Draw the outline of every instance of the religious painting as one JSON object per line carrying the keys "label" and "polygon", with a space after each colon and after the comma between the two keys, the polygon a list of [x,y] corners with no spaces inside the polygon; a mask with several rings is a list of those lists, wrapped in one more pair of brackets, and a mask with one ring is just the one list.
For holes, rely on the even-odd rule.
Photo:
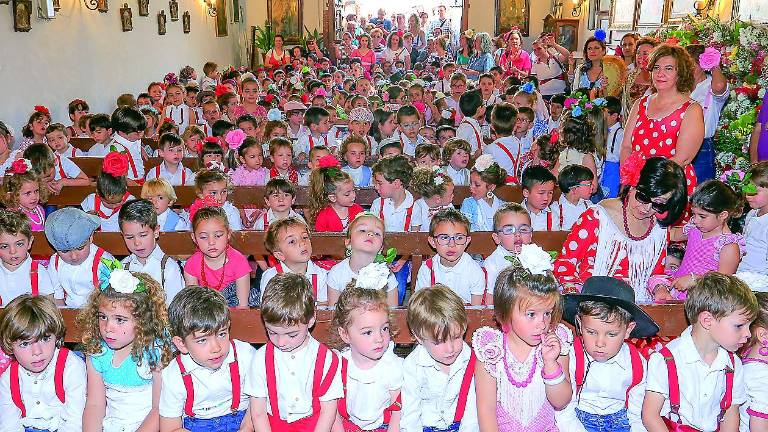
{"label": "religious painting", "polygon": [[636,0],[612,0],[611,5],[609,23],[610,21],[609,29],[604,30],[633,30],[635,23],[635,14]]}
{"label": "religious painting", "polygon": [[529,36],[530,6],[530,0],[496,0],[496,11],[497,9],[496,19],[495,34],[499,35],[507,32],[511,29],[517,27],[523,36]]}
{"label": "religious painting", "polygon": [[657,27],[661,25],[663,21],[663,15],[665,4],[665,0],[640,0],[641,4],[639,10],[640,11],[637,26]]}
{"label": "religious painting", "polygon": [[170,0],[169,5],[169,10],[170,20],[175,22],[179,20],[179,5],[177,1],[178,0]]}
{"label": "religious painting", "polygon": [[59,12],[61,8],[60,0],[53,0],[53,7],[55,12]]}
{"label": "religious painting", "polygon": [[191,18],[190,13],[189,11],[185,11],[182,17],[183,33],[187,34],[190,33],[191,29]]}
{"label": "religious painting", "polygon": [[122,29],[123,32],[133,31],[132,20],[132,11],[126,2],[120,10],[120,14]]}
{"label": "religious painting", "polygon": [[578,44],[578,37],[579,19],[557,19],[554,24],[555,28],[554,32],[557,43],[563,47],[567,48],[571,52],[577,51],[579,49]]}
{"label": "religious painting", "polygon": [[733,16],[738,19],[744,21],[748,21],[768,23],[768,3],[764,0],[734,0],[733,9]]}
{"label": "religious painting", "polygon": [[97,10],[102,13],[107,13],[108,11],[108,1],[106,0],[97,0]]}
{"label": "religious painting", "polygon": [[216,0],[216,18],[215,16],[216,24],[216,37],[223,37],[228,36],[227,8],[227,0]]}
{"label": "religious painting", "polygon": [[685,17],[689,15],[695,15],[695,8],[694,6],[695,0],[670,0],[671,4],[669,20],[680,20]]}
{"label": "religious painting", "polygon": [[31,30],[31,18],[32,4],[31,0],[13,0],[14,31],[19,32],[27,32]]}
{"label": "religious painting", "polygon": [[148,16],[149,14],[149,0],[138,0],[138,10],[139,16]]}
{"label": "religious painting", "polygon": [[303,26],[302,5],[302,0],[267,0],[268,15],[268,19],[272,26],[274,33],[283,35],[286,44],[295,44],[299,43],[302,33]]}
{"label": "religious painting", "polygon": [[158,14],[157,20],[158,22],[158,34],[161,35],[165,35],[166,33],[167,18],[163,9]]}

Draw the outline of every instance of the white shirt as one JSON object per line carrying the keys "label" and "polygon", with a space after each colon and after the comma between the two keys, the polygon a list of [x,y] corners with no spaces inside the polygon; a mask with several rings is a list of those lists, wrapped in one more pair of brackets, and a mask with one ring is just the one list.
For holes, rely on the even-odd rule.
{"label": "white shirt", "polygon": [[239,211],[230,201],[226,201],[222,206],[228,220],[230,230],[234,231],[238,231],[242,230],[242,222]]}
{"label": "white shirt", "polygon": [[[15,270],[9,270],[4,262],[0,261],[0,306],[6,305],[19,296],[32,293],[31,276],[31,271],[32,259],[28,254],[27,257]],[[54,287],[51,281],[47,268],[40,263],[37,269],[38,291],[38,295],[52,295],[56,299],[63,299],[64,295],[61,289],[54,291]]]}
{"label": "white shirt", "polygon": [[[462,351],[446,373],[441,370],[441,365],[434,360],[423,346],[419,345],[406,358],[403,363],[402,409],[401,413],[400,430],[404,432],[422,432],[425,426],[435,427],[445,429],[453,423],[458,403],[460,389],[472,349],[464,342]],[[475,390],[475,382],[473,378],[468,392],[466,405],[459,432],[475,432],[479,430]],[[475,367],[483,367],[478,363]]]}
{"label": "white shirt", "polygon": [[[192,410],[196,418],[209,419],[231,414],[232,396],[232,382],[230,372],[230,366],[235,360],[235,354],[230,344],[228,355],[220,367],[216,371],[200,365],[188,354],[181,355],[181,360],[187,375],[191,376],[194,393],[194,401]],[[159,415],[166,418],[174,418],[187,417],[184,413],[185,404],[188,394],[177,362],[174,358],[162,372],[162,388],[159,401]],[[240,381],[240,388],[243,389],[252,371],[251,367],[256,351],[249,343],[232,339],[236,347]],[[249,405],[249,397],[241,390],[238,410],[246,410]]]}
{"label": "white shirt", "polygon": [[477,120],[470,117],[464,117],[458,127],[456,133],[456,137],[466,140],[470,144],[471,150],[470,154],[474,154],[478,149],[483,147],[481,128]]}
{"label": "white shirt", "polygon": [[136,171],[135,175],[129,162],[129,170],[128,168],[127,178],[133,180],[140,180],[144,178],[145,172],[141,151],[142,147],[142,143],[140,139],[135,141],[130,141],[127,139],[122,137],[117,133],[115,133],[112,138],[112,142],[108,146],[114,145],[120,151],[128,151],[135,167]]}
{"label": "white shirt", "polygon": [[[147,172],[145,180],[149,180],[157,178],[163,178],[169,181],[172,186],[193,186],[195,183],[195,175],[191,169],[184,167],[182,163],[179,163],[175,173],[171,174],[166,166],[166,162],[164,161],[159,165],[152,168]],[[183,173],[184,180],[182,183],[182,171]]]}
{"label": "white shirt", "polygon": [[768,274],[768,213],[762,216],[758,216],[759,209],[753,209],[748,212],[745,220],[744,233],[746,254],[742,258],[738,268],[738,272],[753,272],[763,274]]}
{"label": "white shirt", "polygon": [[179,129],[179,135],[182,135],[190,123],[190,107],[184,103],[178,105],[170,105],[165,108],[164,112],[164,116],[172,119]]}
{"label": "white shirt", "polygon": [[619,121],[608,128],[608,132],[606,142],[606,161],[619,163],[620,157],[621,144],[624,136],[624,129]]}
{"label": "white shirt", "polygon": [[552,133],[551,132],[556,129],[559,129],[562,117],[562,115],[559,119],[555,120],[550,116],[548,119],[548,133]]}
{"label": "white shirt", "polygon": [[[91,192],[81,203],[80,205],[84,212],[97,214],[101,220],[101,230],[105,232],[120,232],[119,221],[119,209],[110,209],[105,207],[103,198],[99,207],[100,213],[98,213],[95,207],[95,202],[96,194]],[[133,195],[129,195],[126,201],[134,199]],[[108,216],[105,218],[101,215]]]}
{"label": "white shirt", "polygon": [[[304,274],[311,283],[313,280],[312,276],[316,274],[317,286],[313,286],[313,290],[316,289],[317,293],[316,302],[327,302],[327,283],[328,271],[317,265],[314,261],[310,260],[307,264],[307,270]],[[260,300],[263,296],[267,285],[270,280],[278,274],[277,267],[271,267],[262,274],[260,282]],[[293,270],[284,263],[281,262],[282,269],[284,273],[293,273]]]}
{"label": "white shirt", "polygon": [[429,269],[425,262],[419,269],[416,282],[415,289],[418,290],[430,287],[434,285],[431,281],[431,275],[434,274],[435,278],[435,283],[440,283],[447,286],[458,295],[467,304],[471,303],[472,295],[477,295],[481,296],[484,294],[486,287],[485,275],[478,263],[474,261],[468,253],[464,252],[457,263],[452,267],[444,266],[440,261],[440,256],[436,255],[429,260],[432,264],[432,270]]}
{"label": "white shirt", "polygon": [[470,172],[468,168],[455,169],[449,164],[444,167],[445,172],[452,180],[455,186],[469,186],[470,180]]}
{"label": "white shirt", "polygon": [[514,256],[514,253],[506,250],[500,243],[495,250],[484,260],[483,265],[486,272],[487,286],[488,292],[492,294],[494,290],[495,284],[499,274],[505,269],[511,265],[510,261],[505,258],[508,256]]}
{"label": "white shirt", "polygon": [[[97,245],[91,244],[89,254],[85,261],[78,265],[72,265],[66,262],[57,255],[55,255],[51,258],[48,270],[55,292],[63,290],[64,294],[65,306],[75,308],[84,306],[88,297],[94,289],[93,276],[93,266],[96,253],[98,249]],[[101,258],[110,259],[114,259],[110,253],[105,251]]]}
{"label": "white shirt", "polygon": [[715,95],[712,91],[711,83],[712,81],[712,76],[708,76],[703,81],[697,84],[695,89],[691,94],[691,98],[699,102],[703,110],[705,127],[705,138],[712,138],[716,132],[721,112],[729,96],[730,86],[728,83],[724,92],[719,95]]}
{"label": "white shirt", "polygon": [[[589,354],[584,352],[585,370],[588,370],[584,384],[577,396],[575,377],[575,354],[573,344],[569,349],[569,369],[573,394],[571,401],[564,410],[555,412],[557,423],[561,432],[587,432],[577,417],[575,408],[588,413],[602,415],[613,414],[625,408],[627,390],[632,382],[632,366],[630,349],[625,342],[617,354],[612,358],[603,362],[594,361]],[[642,406],[645,394],[645,372],[643,378],[630,392],[627,416],[632,432],[646,432],[641,418]],[[647,363],[644,357],[640,354],[640,360],[643,366],[643,371],[647,371]]]}
{"label": "white shirt", "polygon": [[[536,231],[560,231],[559,216],[559,209],[557,205],[553,203],[538,213],[533,212],[528,206],[526,198],[520,204],[528,211],[531,221],[531,227]],[[548,223],[551,224],[551,229],[548,229]]]}
{"label": "white shirt", "polygon": [[[255,220],[253,230],[260,231],[266,231],[265,224],[265,214],[266,214],[266,220],[268,225],[278,219],[273,213],[272,209],[267,209],[267,211],[261,215]],[[304,221],[303,217],[296,212],[291,208],[287,217],[295,217],[300,220]]]}
{"label": "white shirt", "polygon": [[[306,345],[291,352],[283,352],[276,348],[274,350],[274,359],[276,380],[277,404],[281,419],[290,423],[297,421],[312,414],[312,393],[314,370],[320,343],[308,334]],[[266,372],[266,354],[267,344],[258,349],[253,359],[251,370],[245,385],[244,392],[251,397],[266,399],[266,412],[272,416],[271,404],[268,395]],[[343,395],[339,364],[331,384],[327,392],[319,397],[320,402],[340,399]],[[323,377],[328,373],[334,353],[329,349],[324,362]]]}
{"label": "white shirt", "polygon": [[[58,157],[54,156],[54,180],[62,180],[62,178],[73,179],[78,177],[83,171],[74,163],[68,157],[59,155]],[[65,177],[62,177],[62,170]]]}
{"label": "white shirt", "polygon": [[[183,211],[182,214],[179,214],[179,219],[175,226],[175,231],[186,231],[190,230],[191,223],[187,219],[189,214]],[[158,225],[161,229],[161,233],[164,229],[167,220],[169,216],[169,212],[173,212],[172,208],[167,208],[165,211],[157,216]]]}
{"label": "white shirt", "polygon": [[[415,227],[420,227],[422,223],[421,215],[415,211],[413,194],[406,190],[404,200],[399,206],[395,207],[394,201],[390,198],[383,199],[380,197],[376,198],[372,203],[370,212],[377,216],[383,215],[386,232],[398,232],[413,231]],[[406,222],[408,209],[412,209],[410,223],[406,228]]]}
{"label": "white shirt", "polygon": [[346,349],[339,354],[347,360],[348,364],[347,370],[346,401],[347,410],[351,421],[363,430],[373,430],[383,425],[384,421],[383,414],[385,409],[391,405],[391,392],[399,391],[402,385],[402,368],[403,360],[394,353],[394,343],[390,342],[382,358],[372,367],[368,369],[360,369],[352,359],[350,350]]}
{"label": "white shirt", "polygon": [[746,390],[747,396],[747,401],[740,406],[740,432],[750,432],[749,423],[751,417],[750,412],[754,412],[760,415],[764,416],[768,415],[768,387],[765,385],[768,381],[768,364],[757,362],[748,362],[743,364]]}
{"label": "white shirt", "polygon": [[[714,431],[718,428],[717,418],[720,412],[720,403],[725,392],[725,368],[734,366],[734,375],[732,405],[740,405],[747,401],[744,378],[744,369],[738,356],[734,356],[735,365],[732,365],[726,350],[718,347],[718,354],[710,366],[702,360],[691,336],[692,327],[689,326],[680,337],[668,343],[667,347],[675,357],[680,393],[680,405],[679,413],[683,423],[703,431]],[[662,394],[665,398],[660,416],[668,416],[670,412],[668,375],[666,363],[661,353],[653,352],[648,363],[647,384],[646,390]]]}
{"label": "white shirt", "polygon": [[62,152],[60,152],[54,151],[54,155],[65,156],[70,158],[73,157],[81,157],[85,156],[85,153],[81,150],[69,144],[67,148]]}
{"label": "white shirt", "polygon": [[[554,207],[553,217],[555,214],[559,216],[556,224],[553,222],[553,226],[558,225],[560,230],[569,231],[584,211],[588,209],[591,204],[591,202],[584,199],[579,199],[578,203],[574,205],[566,199],[565,194],[561,194],[558,200],[549,207]],[[560,220],[562,220],[562,225],[560,224]]]}
{"label": "white shirt", "polygon": [[398,141],[401,145],[403,150],[403,154],[411,157],[415,157],[415,151],[417,146],[426,142],[426,140],[423,136],[419,135],[416,136],[415,142],[410,139],[410,138],[400,131],[397,131],[393,136],[394,139]]}
{"label": "white shirt", "polygon": [[203,76],[201,79],[200,84],[201,90],[205,90],[214,91],[217,84],[217,80],[214,78],[207,76]]}
{"label": "white shirt", "polygon": [[[519,171],[519,163],[522,155],[530,149],[526,149],[522,141],[513,135],[499,138],[490,145],[484,148],[483,153],[491,155],[501,168],[504,168],[509,175],[517,176]],[[499,146],[504,146],[507,150],[506,152]]]}
{"label": "white shirt", "polygon": [[[432,216],[430,216],[430,208],[423,197],[415,201],[413,213],[419,212],[422,223],[419,230],[421,232],[429,232]],[[451,205],[440,207],[438,211],[444,209],[451,208],[455,208],[452,203]]]}
{"label": "white shirt", "polygon": [[[328,289],[333,289],[339,292],[342,292],[352,280],[357,278],[357,273],[352,270],[349,263],[350,258],[346,258],[332,267],[328,274],[327,279]],[[387,285],[387,291],[398,290],[398,284],[395,276],[391,271],[390,273]]]}
{"label": "white shirt", "polygon": [[[539,82],[539,92],[543,95],[552,95],[564,93],[566,88],[566,81],[558,78],[563,72],[562,67],[551,54],[547,62],[539,61],[534,54],[531,54],[531,64],[532,62],[531,74],[536,76]],[[543,83],[544,80],[550,80]]]}
{"label": "white shirt", "polygon": [[85,405],[86,393],[86,366],[83,360],[71,352],[67,356],[63,373],[63,384],[65,395],[65,403],[61,402],[55,392],[55,376],[56,362],[59,352],[57,347],[48,366],[40,374],[33,374],[19,365],[19,383],[21,396],[26,410],[26,417],[21,418],[21,412],[11,399],[10,388],[10,372],[3,373],[0,378],[0,432],[23,432],[25,428],[32,428],[62,432],[82,432],[82,417]]}
{"label": "white shirt", "polygon": [[109,152],[109,147],[110,143],[109,141],[106,143],[96,143],[90,147],[85,157],[102,157],[106,156]]}
{"label": "white shirt", "polygon": [[308,156],[311,149],[315,146],[321,145],[329,148],[333,152],[340,144],[328,134],[320,136],[313,136],[308,133],[300,136],[294,144],[293,149],[295,157],[302,153]]}
{"label": "white shirt", "polygon": [[[352,168],[348,166],[344,166],[341,170],[349,174],[352,179],[354,184],[358,187],[371,187],[373,180],[373,174],[371,173],[369,180],[366,184],[361,184],[363,177],[363,170],[366,165],[362,165],[357,168]],[[370,167],[365,167],[368,168],[370,171]]]}
{"label": "white shirt", "polygon": [[122,260],[123,267],[133,272],[143,272],[148,274],[163,286],[166,296],[166,304],[170,304],[176,294],[184,288],[185,284],[181,268],[176,260],[169,256],[163,269],[162,262],[163,258],[167,256],[162,250],[158,244],[146,259],[146,264],[142,264],[136,255],[132,254]]}

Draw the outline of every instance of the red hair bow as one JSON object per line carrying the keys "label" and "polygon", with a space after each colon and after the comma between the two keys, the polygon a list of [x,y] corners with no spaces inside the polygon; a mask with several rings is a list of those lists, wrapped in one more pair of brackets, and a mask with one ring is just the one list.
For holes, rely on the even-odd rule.
{"label": "red hair bow", "polygon": [[215,94],[217,98],[223,95],[224,94],[229,92],[229,88],[223,85],[217,85],[215,88]]}
{"label": "red hair bow", "polygon": [[636,187],[639,181],[641,172],[646,162],[645,156],[639,152],[633,152],[623,162],[620,167],[620,181],[622,185]]}
{"label": "red hair bow", "polygon": [[222,207],[211,195],[205,195],[202,199],[198,198],[192,204],[189,209],[190,220],[194,219],[194,217],[198,210],[203,208],[216,207]]}
{"label": "red hair bow", "polygon": [[172,118],[168,117],[165,117],[162,122],[163,123],[168,123],[175,124],[175,122]]}
{"label": "red hair bow", "polygon": [[48,108],[42,105],[38,105],[34,106],[34,111],[37,112],[42,113],[46,115],[50,116],[50,112]]}

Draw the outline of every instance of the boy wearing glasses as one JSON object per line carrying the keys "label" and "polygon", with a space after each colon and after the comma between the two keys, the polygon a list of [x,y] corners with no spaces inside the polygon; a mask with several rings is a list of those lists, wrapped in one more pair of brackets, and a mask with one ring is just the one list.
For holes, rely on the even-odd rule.
{"label": "boy wearing glasses", "polygon": [[447,208],[436,213],[431,222],[428,241],[430,245],[438,253],[420,267],[417,277],[415,290],[431,287],[438,283],[448,286],[468,305],[476,305],[487,304],[491,297],[486,294],[486,282],[482,269],[465,250],[471,240],[469,233],[470,224],[467,218],[460,212],[452,208]]}
{"label": "boy wearing glasses", "polygon": [[418,134],[421,124],[417,109],[410,105],[404,105],[397,111],[398,133],[398,138],[403,150],[403,154],[413,158],[415,157],[415,150],[418,145],[426,142],[425,138]]}
{"label": "boy wearing glasses", "polygon": [[554,213],[559,215],[559,223],[560,229],[568,231],[591,203],[589,199],[591,195],[594,181],[594,175],[589,168],[579,165],[568,165],[560,171],[558,178],[558,184],[561,191],[561,195],[558,201],[552,204],[558,208]]}
{"label": "boy wearing glasses", "polygon": [[[495,212],[493,220],[494,224],[492,238],[498,247],[484,260],[483,267],[486,274],[488,292],[492,294],[498,274],[512,263],[505,258],[518,254],[523,244],[532,244],[533,230],[529,213],[520,203],[506,203]],[[492,300],[492,296],[489,296],[489,304]]]}

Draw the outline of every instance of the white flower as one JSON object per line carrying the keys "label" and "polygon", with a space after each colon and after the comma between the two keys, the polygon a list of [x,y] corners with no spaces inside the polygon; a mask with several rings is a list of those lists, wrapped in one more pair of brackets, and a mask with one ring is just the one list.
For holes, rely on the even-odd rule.
{"label": "white flower", "polygon": [[439,175],[435,177],[434,182],[435,185],[438,186],[442,185],[444,182],[443,176],[439,176]]}
{"label": "white flower", "polygon": [[489,154],[482,154],[475,162],[475,169],[479,172],[483,172],[492,166],[494,162],[493,156]]}
{"label": "white flower", "polygon": [[134,293],[140,281],[139,279],[132,275],[129,271],[122,269],[115,269],[110,273],[109,282],[110,286],[116,291],[121,293],[128,294]]}
{"label": "white flower", "polygon": [[382,289],[387,285],[390,271],[386,263],[371,263],[360,270],[356,279],[355,287],[366,289]]}
{"label": "white flower", "polygon": [[766,92],[766,88],[761,88],[758,92],[758,96],[759,98],[763,98],[765,96]]}
{"label": "white flower", "polygon": [[544,275],[547,271],[551,271],[553,269],[551,256],[539,246],[535,244],[527,244],[522,246],[518,258],[522,266],[528,270],[531,274],[540,275]]}

